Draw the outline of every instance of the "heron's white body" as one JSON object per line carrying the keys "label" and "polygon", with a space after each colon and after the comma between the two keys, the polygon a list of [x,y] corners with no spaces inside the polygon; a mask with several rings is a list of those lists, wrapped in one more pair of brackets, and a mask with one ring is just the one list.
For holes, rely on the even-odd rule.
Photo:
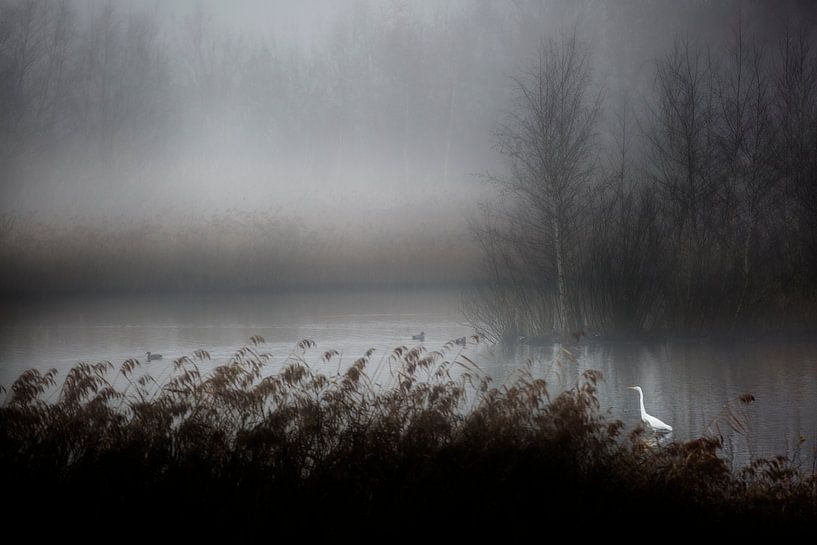
{"label": "heron's white body", "polygon": [[671,432],[673,428],[659,419],[648,414],[645,409],[642,389],[638,386],[634,386],[629,388],[638,391],[639,395],[641,419],[643,423],[658,432],[665,432],[663,433]]}

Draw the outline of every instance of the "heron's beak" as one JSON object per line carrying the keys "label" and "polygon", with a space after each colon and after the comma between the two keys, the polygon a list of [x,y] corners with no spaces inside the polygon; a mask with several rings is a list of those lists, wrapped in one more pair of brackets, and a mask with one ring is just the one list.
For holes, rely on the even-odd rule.
{"label": "heron's beak", "polygon": [[633,386],[629,386],[626,388],[635,390],[636,388]]}

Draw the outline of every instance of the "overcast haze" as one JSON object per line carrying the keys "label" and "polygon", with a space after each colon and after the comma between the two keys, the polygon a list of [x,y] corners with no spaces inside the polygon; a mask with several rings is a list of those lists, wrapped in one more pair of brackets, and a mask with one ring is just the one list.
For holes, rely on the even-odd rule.
{"label": "overcast haze", "polygon": [[566,526],[639,529],[705,527],[710,523],[733,533],[754,526],[817,529],[817,20],[817,0],[0,0],[0,486],[12,505],[6,527],[43,529],[112,536],[173,512],[188,541],[198,531],[229,536],[338,533],[344,528],[395,529],[395,514],[430,528],[544,532]]}
{"label": "overcast haze", "polygon": [[[168,239],[162,232],[191,232],[201,239],[178,244],[217,256],[225,243],[235,251],[279,252],[281,244],[312,245],[322,264],[356,260],[350,255],[366,255],[371,279],[391,277],[415,256],[420,272],[435,281],[474,280],[478,252],[467,226],[497,191],[483,179],[506,168],[494,138],[512,106],[514,79],[529,65],[541,41],[574,32],[591,51],[593,88],[604,99],[597,134],[600,145],[596,167],[601,178],[614,153],[616,124],[624,107],[638,124],[650,97],[655,61],[681,38],[713,48],[727,44],[738,27],[771,48],[794,26],[814,26],[813,2],[546,1],[487,2],[327,1],[112,1],[26,2],[0,1],[0,70],[4,71],[0,203],[11,238],[4,241],[5,252],[72,247],[71,230],[84,240],[108,237],[80,255],[105,260],[104,246],[120,253],[130,239],[155,249],[146,239]],[[226,242],[221,220],[236,223],[232,242]],[[439,255],[448,255],[446,273],[433,273]],[[252,228],[260,222],[277,226],[275,233]],[[326,255],[326,247],[337,249],[339,255]],[[379,266],[395,270],[381,276]]]}

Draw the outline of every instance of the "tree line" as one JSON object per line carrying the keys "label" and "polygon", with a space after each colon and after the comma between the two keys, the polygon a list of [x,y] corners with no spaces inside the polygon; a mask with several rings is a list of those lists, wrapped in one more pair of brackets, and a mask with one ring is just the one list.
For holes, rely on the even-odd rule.
{"label": "tree line", "polygon": [[[494,139],[509,168],[488,178],[501,189],[502,198],[485,205],[486,217],[473,225],[483,251],[485,274],[490,280],[468,307],[472,322],[493,338],[550,337],[557,335],[729,335],[813,330],[817,317],[817,46],[807,26],[789,29],[769,46],[753,38],[740,23],[732,27],[731,39],[718,47],[680,36],[668,52],[650,63],[651,84],[642,95],[618,102],[618,108],[603,109],[605,95],[593,79],[592,52],[573,32],[541,42],[535,62],[514,79],[515,105]],[[616,129],[605,146],[598,134],[605,112]]]}
{"label": "tree line", "polygon": [[[399,187],[436,187],[453,182],[468,182],[471,174],[494,166],[497,159],[490,154],[490,131],[508,103],[506,77],[518,68],[543,34],[574,20],[597,42],[600,56],[619,78],[627,80],[634,64],[664,48],[669,35],[691,31],[713,38],[735,10],[736,2],[710,3],[668,0],[518,0],[510,4],[460,1],[422,4],[357,0],[342,6],[311,44],[233,29],[203,4],[186,10],[173,3],[148,5],[110,1],[81,3],[70,0],[0,0],[0,169],[7,187],[23,191],[32,182],[82,186],[79,180],[93,180],[92,197],[100,188],[115,194],[170,179],[183,180],[194,192],[201,178],[255,162],[268,178],[320,180],[326,187],[364,178]],[[756,20],[773,20],[772,14],[798,5],[796,0],[747,3]]]}
{"label": "tree line", "polygon": [[[356,2],[345,7],[312,48],[232,33],[202,7],[178,14],[101,1],[80,5],[68,0],[0,0],[0,198],[25,193],[28,186],[50,180],[53,188],[87,186],[139,206],[140,186],[161,188],[174,183],[195,194],[201,177],[229,178],[237,156],[259,161],[264,168],[247,168],[247,176],[293,188],[300,180],[286,171],[287,166],[330,187],[361,179],[408,189],[423,186],[431,195],[451,180],[461,180],[498,162],[486,151],[492,142],[508,167],[504,175],[489,175],[501,190],[475,225],[476,240],[484,253],[481,296],[471,301],[470,316],[480,329],[495,337],[586,331],[601,334],[693,333],[801,327],[814,323],[817,228],[817,105],[813,11],[797,2],[731,2],[520,0],[509,5],[476,2],[420,4]],[[6,228],[0,241],[5,256],[32,253],[30,239]],[[539,43],[542,35],[555,36],[551,23],[576,19],[576,34]],[[15,259],[14,278],[31,278],[24,259]],[[42,247],[69,247],[51,234]],[[48,218],[27,223],[11,219],[41,229]],[[800,18],[772,16],[789,9]],[[191,213],[168,207],[167,216]],[[608,87],[598,85],[606,69]],[[99,252],[103,263],[113,252]]]}
{"label": "tree line", "polygon": [[115,175],[134,169],[156,177],[168,173],[154,165],[183,157],[200,163],[224,156],[260,159],[272,164],[298,163],[313,176],[337,181],[346,172],[358,177],[388,174],[399,184],[431,179],[445,181],[470,170],[468,155],[486,144],[489,113],[495,108],[484,84],[474,85],[482,77],[476,60],[489,58],[488,41],[481,38],[490,22],[479,19],[474,9],[455,10],[439,4],[433,14],[421,16],[420,9],[398,2],[379,5],[357,1],[341,12],[314,46],[267,39],[232,30],[200,4],[183,13],[101,1],[82,7],[69,0],[1,0],[0,5],[0,166],[9,182],[25,183],[27,169],[42,161],[89,170],[103,167]]}

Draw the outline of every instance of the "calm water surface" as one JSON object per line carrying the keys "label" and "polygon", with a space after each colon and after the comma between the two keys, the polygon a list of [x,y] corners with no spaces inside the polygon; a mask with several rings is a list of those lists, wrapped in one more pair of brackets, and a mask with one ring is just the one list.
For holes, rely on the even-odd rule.
{"label": "calm water surface", "polygon": [[[265,337],[268,350],[283,359],[300,339],[311,338],[318,343],[308,359],[318,362],[323,351],[334,348],[342,352],[344,363],[350,363],[370,347],[382,356],[398,345],[413,345],[412,334],[426,332],[425,347],[436,350],[446,341],[473,333],[460,313],[461,293],[453,290],[415,290],[405,291],[118,297],[58,300],[5,304],[0,312],[0,384],[7,386],[26,368],[57,368],[63,378],[66,370],[79,361],[109,360],[116,365],[130,357],[143,358],[147,350],[165,355],[162,361],[149,363],[149,370],[158,376],[172,359],[204,347],[213,355],[212,366],[223,362],[255,334]],[[701,342],[589,344],[575,349],[576,362],[551,366],[559,346],[471,347],[466,350],[496,382],[508,381],[528,359],[534,359],[533,373],[546,375],[553,388],[573,384],[584,369],[599,369],[605,376],[598,393],[603,408],[631,428],[638,423],[638,395],[625,387],[636,384],[644,389],[647,412],[674,426],[674,438],[683,440],[699,436],[721,416],[727,403],[741,408],[748,429],[745,434],[727,433],[727,449],[738,465],[753,457],[795,453],[799,449],[805,464],[812,465],[817,437],[817,342],[755,342],[723,344]],[[747,408],[734,401],[742,393],[752,393],[757,401]]]}

